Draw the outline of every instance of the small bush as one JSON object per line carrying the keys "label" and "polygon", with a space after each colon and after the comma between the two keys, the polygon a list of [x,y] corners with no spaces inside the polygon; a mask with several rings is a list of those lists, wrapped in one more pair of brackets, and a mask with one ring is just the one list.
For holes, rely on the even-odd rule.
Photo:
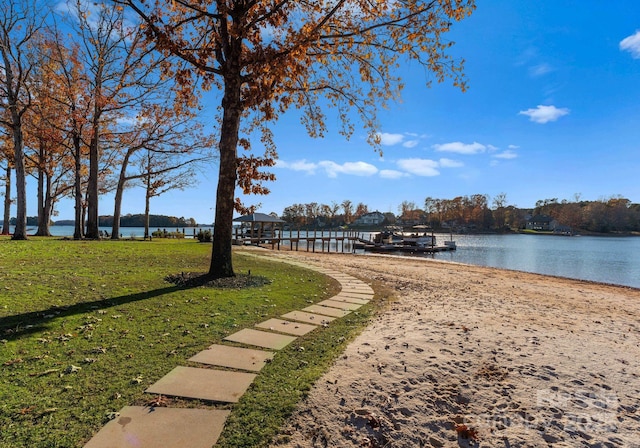
{"label": "small bush", "polygon": [[210,230],[204,230],[200,229],[197,235],[197,238],[199,242],[212,242],[212,234]]}

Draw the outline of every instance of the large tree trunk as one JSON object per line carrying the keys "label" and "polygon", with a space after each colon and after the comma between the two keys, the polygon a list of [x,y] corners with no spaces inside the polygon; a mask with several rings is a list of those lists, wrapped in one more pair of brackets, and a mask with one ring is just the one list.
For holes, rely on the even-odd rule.
{"label": "large tree trunk", "polygon": [[4,235],[10,235],[10,221],[11,199],[11,174],[12,168],[8,161],[7,162],[5,190],[4,206],[3,219],[3,226],[1,234]]}
{"label": "large tree trunk", "polygon": [[81,163],[81,138],[75,134],[73,138],[74,146],[74,192],[75,206],[74,239],[77,240],[84,238],[84,215],[81,171],[82,166]]}
{"label": "large tree trunk", "polygon": [[13,128],[12,129],[14,145],[14,163],[16,175],[17,211],[16,212],[16,224],[12,238],[14,240],[27,240],[27,213],[26,190],[26,175],[23,148],[23,136],[21,126],[21,119],[14,109],[12,113]]}
{"label": "large tree trunk", "polygon": [[102,110],[99,104],[102,99],[102,68],[99,68],[95,81],[93,114],[91,128],[92,133],[89,146],[89,173],[87,189],[87,216],[85,237],[89,239],[99,239],[99,222],[98,199],[99,194],[98,183],[99,172],[100,128],[100,123]]}
{"label": "large tree trunk", "polygon": [[235,196],[235,190],[237,178],[237,147],[242,109],[241,102],[241,80],[239,73],[235,76],[225,79],[225,91],[222,103],[224,112],[220,132],[220,141],[219,145],[220,157],[219,177],[217,190],[212,255],[209,276],[214,278],[233,277],[232,253],[233,219]]}
{"label": "large tree trunk", "polygon": [[86,232],[85,237],[89,239],[99,239],[99,231],[98,191],[99,161],[99,140],[98,136],[99,128],[98,122],[94,123],[93,135],[91,139],[89,150],[89,175],[87,189],[87,211]]}

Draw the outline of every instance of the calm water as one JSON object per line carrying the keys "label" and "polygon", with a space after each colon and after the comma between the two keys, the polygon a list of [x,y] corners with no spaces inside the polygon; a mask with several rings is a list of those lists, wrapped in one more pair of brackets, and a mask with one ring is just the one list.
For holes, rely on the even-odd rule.
{"label": "calm water", "polygon": [[[640,237],[603,237],[581,236],[572,237],[533,235],[453,235],[458,247],[455,252],[444,252],[435,254],[433,258],[463,263],[501,268],[623,285],[640,288]],[[439,242],[445,239],[443,235]]]}
{"label": "calm water", "polygon": [[[580,236],[573,237],[534,235],[452,235],[457,244],[457,250],[452,252],[444,252],[422,256],[448,261],[544,274],[623,285],[640,288],[640,237],[602,237]],[[51,231],[54,236],[73,236],[73,226],[52,226]],[[124,227],[120,229],[123,237],[142,237],[145,229]],[[436,234],[438,246],[449,239],[449,235]],[[193,237],[194,228],[185,228],[185,237]],[[305,243],[301,242],[299,248],[306,248]],[[330,250],[336,251],[334,242]],[[316,250],[320,251],[320,246],[317,242]],[[111,228],[100,228],[110,232]],[[167,232],[177,229],[167,228]],[[299,235],[304,237],[304,231]],[[288,231],[283,236],[288,236]]]}

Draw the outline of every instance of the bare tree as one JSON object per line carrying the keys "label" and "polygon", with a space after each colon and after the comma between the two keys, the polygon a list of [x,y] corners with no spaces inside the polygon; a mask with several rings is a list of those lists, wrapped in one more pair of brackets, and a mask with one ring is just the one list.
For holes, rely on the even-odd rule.
{"label": "bare tree", "polygon": [[146,150],[145,158],[141,159],[142,179],[145,190],[145,224],[144,239],[149,238],[149,225],[150,203],[151,198],[159,196],[171,190],[177,189],[182,190],[196,182],[193,169],[193,159],[184,162],[180,164],[176,164],[175,157],[169,157],[165,154],[150,150]]}
{"label": "bare tree", "polygon": [[[192,183],[189,174],[194,165],[202,163],[211,159],[210,149],[213,145],[212,138],[202,133],[203,125],[197,121],[193,115],[184,110],[178,110],[158,104],[145,105],[138,114],[129,130],[121,133],[117,140],[120,147],[126,148],[119,163],[120,166],[115,193],[114,212],[111,239],[119,239],[120,229],[121,204],[126,185],[137,180],[142,180],[147,193],[145,206],[148,222],[148,210],[150,198],[161,194],[171,189],[182,189]],[[131,165],[139,167],[137,172],[128,172]],[[148,237],[148,228],[145,228],[145,238]]]}

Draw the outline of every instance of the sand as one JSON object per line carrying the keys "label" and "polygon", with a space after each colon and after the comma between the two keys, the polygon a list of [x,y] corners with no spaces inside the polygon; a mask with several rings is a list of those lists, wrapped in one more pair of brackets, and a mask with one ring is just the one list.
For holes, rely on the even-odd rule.
{"label": "sand", "polygon": [[274,441],[274,447],[547,447],[640,447],[640,290],[517,272],[405,257],[314,254],[279,251],[270,255],[292,257],[355,275],[371,284],[386,297],[393,297],[315,386]]}

